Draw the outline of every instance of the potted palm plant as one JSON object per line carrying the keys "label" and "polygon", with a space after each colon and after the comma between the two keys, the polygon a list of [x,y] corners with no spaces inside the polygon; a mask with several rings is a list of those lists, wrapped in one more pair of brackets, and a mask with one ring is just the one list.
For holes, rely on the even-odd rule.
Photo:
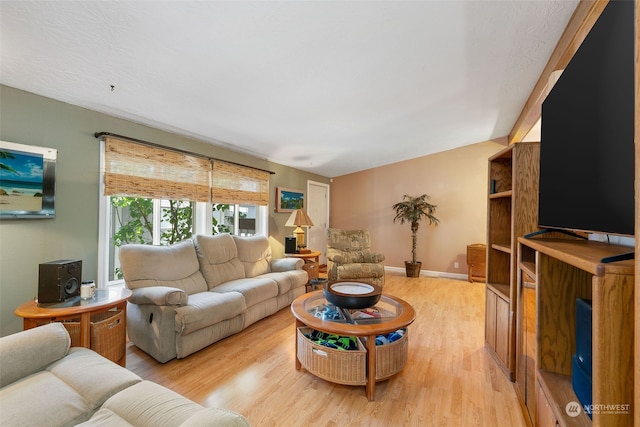
{"label": "potted palm plant", "polygon": [[396,214],[393,221],[400,221],[401,225],[407,222],[411,225],[412,239],[412,261],[405,261],[406,273],[407,277],[418,277],[421,269],[421,261],[417,261],[416,251],[417,243],[417,233],[420,222],[424,219],[429,220],[429,224],[433,224],[437,225],[439,221],[434,215],[436,209],[436,205],[431,204],[426,200],[430,197],[425,194],[415,197],[407,195],[403,195],[403,201],[397,203],[392,206]]}

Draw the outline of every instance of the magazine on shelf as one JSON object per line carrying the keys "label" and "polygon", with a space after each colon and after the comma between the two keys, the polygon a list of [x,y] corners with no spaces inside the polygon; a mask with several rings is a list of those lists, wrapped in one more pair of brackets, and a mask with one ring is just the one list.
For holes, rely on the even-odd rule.
{"label": "magazine on shelf", "polygon": [[309,310],[309,313],[315,317],[322,320],[327,320],[337,322],[346,322],[347,318],[345,315],[344,311],[340,308],[330,304],[324,304],[313,308]]}

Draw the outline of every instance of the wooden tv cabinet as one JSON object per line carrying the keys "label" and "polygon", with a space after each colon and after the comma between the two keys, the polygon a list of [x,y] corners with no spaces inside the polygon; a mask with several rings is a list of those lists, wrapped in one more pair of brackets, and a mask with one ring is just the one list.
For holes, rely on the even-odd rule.
{"label": "wooden tv cabinet", "polygon": [[[534,265],[527,266],[527,270],[533,273],[536,289],[536,355],[535,360],[537,391],[536,426],[563,425],[623,427],[634,426],[634,260],[602,263],[603,258],[633,251],[630,247],[585,240],[573,240],[537,238],[529,239],[520,237],[518,242],[536,251]],[[592,299],[593,386],[592,397],[594,410],[591,421],[583,412],[577,416],[566,408],[572,402],[579,402],[572,388],[572,355],[576,352],[575,313],[575,302],[577,298]]]}

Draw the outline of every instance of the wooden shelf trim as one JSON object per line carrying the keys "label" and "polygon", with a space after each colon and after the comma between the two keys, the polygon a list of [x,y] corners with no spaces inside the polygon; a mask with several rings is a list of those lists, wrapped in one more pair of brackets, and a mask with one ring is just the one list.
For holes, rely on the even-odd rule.
{"label": "wooden shelf trim", "polygon": [[601,260],[606,257],[623,254],[632,251],[632,247],[617,245],[594,241],[586,240],[552,239],[537,239],[539,238],[528,239],[520,237],[518,241],[529,247],[563,262],[600,277],[606,274],[615,274],[634,275],[634,260],[629,260],[603,264]]}
{"label": "wooden shelf trim", "polygon": [[487,283],[487,287],[504,300],[508,302],[510,302],[511,298],[510,297],[510,288],[508,284],[503,284]]}
{"label": "wooden shelf trim", "polygon": [[534,262],[522,261],[520,264],[520,269],[528,275],[531,279],[536,280],[536,275],[535,264]]}
{"label": "wooden shelf trim", "polygon": [[495,243],[491,245],[492,248],[501,252],[508,253],[506,254],[511,254],[511,248],[509,245],[505,244],[495,244]]}
{"label": "wooden shelf trim", "polygon": [[512,197],[513,191],[511,190],[505,190],[507,191],[503,191],[489,194],[489,199],[507,198]]}

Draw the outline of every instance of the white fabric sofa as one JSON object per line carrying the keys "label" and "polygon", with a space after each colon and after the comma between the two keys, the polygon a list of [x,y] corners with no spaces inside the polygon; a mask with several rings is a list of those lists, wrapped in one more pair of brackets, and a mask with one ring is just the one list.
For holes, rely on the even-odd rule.
{"label": "white fabric sofa", "polygon": [[211,236],[198,235],[172,246],[159,246],[132,244],[121,247],[119,257],[126,286],[134,292],[128,302],[127,329],[129,339],[137,346],[161,363],[177,358],[183,358],[241,330],[291,304],[294,299],[305,292],[308,275],[303,269],[304,261],[296,258],[272,259],[272,251],[267,238],[263,236],[241,237],[224,234]]}
{"label": "white fabric sofa", "polygon": [[184,427],[213,426],[248,427],[248,423],[244,417],[226,409],[206,408],[158,384],[144,380],[132,372],[114,363],[91,350],[79,347],[70,348],[71,341],[68,332],[60,322],[45,325],[0,338],[0,426],[112,426],[163,427],[180,426]]}

